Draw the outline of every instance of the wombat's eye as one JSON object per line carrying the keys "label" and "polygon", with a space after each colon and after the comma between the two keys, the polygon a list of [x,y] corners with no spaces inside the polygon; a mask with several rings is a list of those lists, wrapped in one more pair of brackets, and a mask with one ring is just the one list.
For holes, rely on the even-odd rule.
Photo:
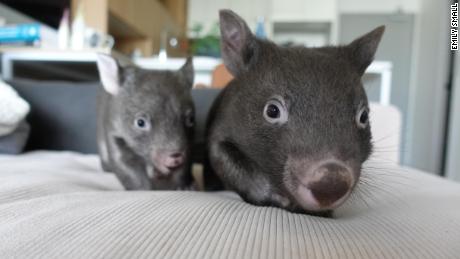
{"label": "wombat's eye", "polygon": [[285,106],[284,102],[282,98],[278,96],[276,96],[268,101],[265,106],[264,108],[263,115],[266,120],[270,123],[275,124],[282,124],[288,121],[288,113],[285,107]]}
{"label": "wombat's eye", "polygon": [[358,127],[363,129],[367,127],[369,123],[369,112],[367,107],[364,107],[359,110],[357,115],[356,118],[356,122],[358,126]]}
{"label": "wombat's eye", "polygon": [[279,118],[280,117],[280,113],[279,109],[276,105],[272,104],[271,104],[267,106],[267,108],[266,112],[267,116],[273,119]]}
{"label": "wombat's eye", "polygon": [[136,128],[143,130],[148,130],[150,126],[148,121],[147,119],[142,117],[139,117],[135,119],[134,124]]}
{"label": "wombat's eye", "polygon": [[194,115],[192,110],[188,110],[185,114],[185,123],[186,127],[193,127],[195,123]]}
{"label": "wombat's eye", "polygon": [[194,118],[193,116],[189,116],[187,118],[186,116],[186,120],[185,123],[187,127],[193,127],[194,123]]}

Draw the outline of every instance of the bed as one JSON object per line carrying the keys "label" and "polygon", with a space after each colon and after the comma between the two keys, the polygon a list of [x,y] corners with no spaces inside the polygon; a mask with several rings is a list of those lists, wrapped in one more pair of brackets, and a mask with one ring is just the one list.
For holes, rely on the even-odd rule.
{"label": "bed", "polygon": [[[31,103],[31,138],[24,155],[0,155],[0,258],[460,258],[460,185],[433,175],[397,165],[396,156],[373,160],[366,164],[362,182],[351,198],[335,212],[335,218],[324,218],[292,213],[277,208],[253,206],[244,202],[233,192],[151,191],[125,192],[113,174],[102,172],[95,150],[92,123],[94,115],[88,112],[94,107],[94,94],[98,85],[21,81],[12,83],[21,95]],[[198,102],[198,125],[209,105],[202,100],[215,93],[193,93]],[[69,91],[84,105],[77,109],[59,107]],[[58,93],[51,99],[34,92],[44,89]],[[46,129],[52,123],[54,129],[79,128],[67,131]],[[75,110],[55,114],[58,108]],[[382,109],[374,106],[373,111]],[[70,123],[67,116],[73,116]],[[384,115],[382,121],[388,121]]]}

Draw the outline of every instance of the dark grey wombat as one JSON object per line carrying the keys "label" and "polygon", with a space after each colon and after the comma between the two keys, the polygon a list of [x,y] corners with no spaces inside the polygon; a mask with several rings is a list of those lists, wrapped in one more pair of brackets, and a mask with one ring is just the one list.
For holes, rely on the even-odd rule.
{"label": "dark grey wombat", "polygon": [[372,60],[384,31],[383,25],[345,46],[316,48],[294,47],[284,48],[256,38],[242,19],[232,11],[224,10],[220,12],[221,46],[225,65],[235,77],[216,99],[208,120],[208,144],[210,165],[226,187],[237,191],[242,198],[251,204],[276,206],[292,211],[327,215],[347,199],[358,181],[362,164],[369,156],[372,150],[368,100],[360,78]]}
{"label": "dark grey wombat", "polygon": [[97,63],[104,91],[100,91],[98,107],[98,144],[103,170],[114,172],[123,185],[128,190],[175,189],[187,188],[192,180],[189,169],[191,139],[193,135],[194,123],[194,106],[191,95],[191,90],[194,78],[192,60],[188,59],[184,66],[178,71],[163,71],[147,70],[132,66],[121,67],[112,56],[99,55]]}

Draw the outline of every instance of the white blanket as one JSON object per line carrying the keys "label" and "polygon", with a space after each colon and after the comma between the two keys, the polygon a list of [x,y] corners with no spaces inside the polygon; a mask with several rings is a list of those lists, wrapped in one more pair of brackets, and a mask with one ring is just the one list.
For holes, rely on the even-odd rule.
{"label": "white blanket", "polygon": [[29,104],[19,96],[16,92],[11,86],[0,80],[0,136],[6,135],[14,131],[22,120],[23,120],[28,113],[30,109]]}
{"label": "white blanket", "polygon": [[363,179],[368,185],[362,185],[350,201],[336,212],[336,218],[330,219],[290,213],[277,208],[253,206],[242,201],[235,194],[227,193],[174,192],[125,192],[113,175],[101,172],[97,157],[80,155],[72,153],[33,153],[16,157],[0,156],[0,258],[344,258],[460,258],[460,185],[425,173],[398,167],[387,167],[364,172]]}

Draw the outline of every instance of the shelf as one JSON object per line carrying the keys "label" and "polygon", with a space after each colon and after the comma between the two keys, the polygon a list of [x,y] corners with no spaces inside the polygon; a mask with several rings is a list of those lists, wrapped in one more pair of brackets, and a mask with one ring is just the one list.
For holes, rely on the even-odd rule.
{"label": "shelf", "polygon": [[83,7],[83,11],[86,25],[95,29],[103,33],[107,33],[113,35],[116,41],[115,47],[124,53],[129,54],[136,49],[140,49],[144,56],[150,56],[158,52],[160,48],[161,34],[166,30],[169,37],[182,37],[186,30],[184,21],[186,12],[186,1],[182,0],[138,0],[134,1],[130,0],[72,0],[72,4],[73,16],[80,3]]}
{"label": "shelf", "polygon": [[[71,50],[50,49],[30,48],[6,48],[0,48],[3,80],[10,80],[15,77],[14,64],[16,62],[39,62],[62,63],[78,64],[93,63],[95,64],[97,59],[97,53],[101,53],[110,54],[115,57],[123,64],[131,63],[131,61],[125,56],[120,53],[106,49]],[[72,71],[77,74],[81,71]]]}
{"label": "shelf", "polygon": [[[212,73],[217,66],[222,63],[222,59],[207,57],[193,57],[193,63],[195,74],[194,85],[199,84],[207,86],[211,86],[212,77]],[[169,58],[165,61],[160,60],[157,56],[152,58],[139,58],[134,60],[134,63],[139,66],[148,69],[171,70],[176,70],[180,68],[185,62],[185,58]]]}
{"label": "shelf", "polygon": [[279,15],[274,16],[270,17],[270,21],[274,23],[330,23],[335,22],[334,19],[328,19],[324,17],[313,19],[315,18],[309,18],[305,16]]}

